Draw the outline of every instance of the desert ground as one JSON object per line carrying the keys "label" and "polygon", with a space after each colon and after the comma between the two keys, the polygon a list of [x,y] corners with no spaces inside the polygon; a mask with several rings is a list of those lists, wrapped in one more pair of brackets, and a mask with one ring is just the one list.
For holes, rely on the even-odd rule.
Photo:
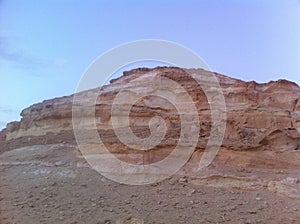
{"label": "desert ground", "polygon": [[0,224],[25,223],[89,223],[93,224],[124,223],[158,223],[164,224],[173,223],[239,223],[243,224],[270,223],[300,223],[300,171],[293,165],[300,159],[300,152],[296,151],[291,152],[283,151],[279,152],[259,151],[246,153],[221,149],[211,166],[200,172],[193,173],[193,159],[181,170],[176,174],[161,182],[149,185],[135,186],[120,184],[107,179],[89,167],[86,161],[81,157],[75,144],[70,141],[56,144],[35,144],[32,140],[30,145],[21,147],[23,140],[11,142],[10,149],[0,153],[0,170],[1,174],[0,199]]}

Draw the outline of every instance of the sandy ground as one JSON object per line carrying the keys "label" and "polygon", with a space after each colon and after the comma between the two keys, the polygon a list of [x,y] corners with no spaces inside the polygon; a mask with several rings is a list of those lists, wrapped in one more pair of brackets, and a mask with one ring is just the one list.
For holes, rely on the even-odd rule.
{"label": "sandy ground", "polygon": [[[300,217],[300,180],[299,168],[278,170],[251,166],[244,167],[240,165],[224,165],[228,159],[223,159],[221,151],[214,165],[204,173],[189,175],[182,170],[177,174],[162,182],[150,185],[138,186],[132,186],[115,183],[103,177],[88,166],[82,158],[78,158],[76,149],[72,144],[62,143],[30,146],[14,149],[0,154],[0,224],[17,223],[99,223],[104,224],[112,223],[116,224],[131,223],[161,223],[165,224],[174,223],[239,223],[243,224],[266,223],[299,223]],[[222,160],[224,164],[218,163],[218,159]]]}

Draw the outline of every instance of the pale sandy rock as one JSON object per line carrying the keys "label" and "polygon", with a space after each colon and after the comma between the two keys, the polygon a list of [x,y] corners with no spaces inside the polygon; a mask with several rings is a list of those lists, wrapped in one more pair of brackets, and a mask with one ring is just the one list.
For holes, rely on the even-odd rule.
{"label": "pale sandy rock", "polygon": [[[73,104],[73,95],[44,101],[24,109],[21,114],[22,118],[20,122],[11,122],[0,134],[2,140],[15,139],[26,136],[42,136],[48,133],[60,133],[64,131],[72,131],[72,105],[76,108],[83,104],[90,109],[82,109],[80,127],[86,130],[93,130],[95,122],[103,142],[113,147],[111,150],[123,154],[136,154],[136,150],[127,149],[119,140],[116,135],[116,130],[113,130],[111,116],[112,107],[115,98],[120,91],[130,91],[144,92],[147,96],[136,102],[130,110],[130,124],[133,134],[140,138],[150,137],[149,122],[153,116],[161,116],[164,120],[164,124],[167,129],[166,133],[160,145],[155,148],[158,152],[164,147],[166,155],[177,144],[180,133],[180,118],[175,107],[166,99],[150,95],[162,90],[148,84],[153,77],[166,77],[179,84],[189,95],[199,115],[200,123],[199,139],[196,148],[204,149],[211,134],[211,111],[205,92],[214,93],[215,88],[208,76],[214,74],[218,79],[224,95],[226,104],[226,112],[222,109],[215,114],[227,113],[225,137],[222,142],[222,147],[238,150],[247,150],[260,148],[285,149],[294,150],[299,149],[300,138],[299,134],[300,122],[300,89],[297,84],[285,80],[281,80],[260,84],[253,81],[246,82],[219,74],[197,69],[184,70],[176,67],[159,67],[152,69],[142,68],[124,72],[124,76],[113,80],[109,85],[80,93],[82,102]],[[184,92],[179,88],[172,86],[168,88],[180,104],[187,112],[191,110],[191,105],[185,102]],[[126,115],[123,104],[114,113],[119,124],[120,132],[126,131],[126,129],[122,130],[127,124],[121,125]],[[201,89],[197,83],[186,71],[196,74],[206,81]],[[161,159],[162,155],[151,152],[148,156],[152,162]],[[98,95],[95,106],[89,100]]]}

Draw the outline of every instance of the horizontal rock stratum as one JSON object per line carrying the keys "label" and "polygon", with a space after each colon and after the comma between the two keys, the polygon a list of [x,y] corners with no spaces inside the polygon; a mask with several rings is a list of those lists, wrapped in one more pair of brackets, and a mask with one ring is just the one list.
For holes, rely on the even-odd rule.
{"label": "horizontal rock stratum", "polygon": [[[157,161],[165,153],[169,153],[178,142],[181,126],[177,108],[165,99],[151,94],[151,88],[155,88],[151,83],[151,77],[164,77],[172,80],[185,90],[191,98],[199,116],[200,123],[198,137],[197,149],[204,149],[211,134],[212,121],[210,104],[206,95],[207,91],[213,94],[214,90],[210,83],[204,83],[202,87],[188,73],[194,73],[199,77],[214,75],[218,79],[225,101],[226,108],[221,108],[219,113],[226,113],[226,128],[221,147],[234,150],[255,150],[259,149],[268,150],[295,150],[300,149],[300,135],[298,131],[300,127],[300,87],[295,83],[285,80],[272,81],[265,83],[247,82],[216,73],[198,69],[183,69],[175,67],[157,67],[152,69],[146,68],[140,68],[125,72],[122,77],[112,80],[109,85],[79,93],[81,98],[85,99],[98,94],[95,104],[90,106],[96,108],[93,110],[83,111],[82,115],[86,118],[81,126],[85,130],[90,130],[97,127],[99,135],[105,144],[109,145],[113,152],[122,154],[135,153],[118,139],[112,126],[111,116],[114,99],[120,91],[131,91],[131,89],[147,93],[148,95],[136,101],[130,110],[129,116],[131,130],[138,138],[145,138],[150,136],[149,122],[152,117],[159,116],[164,119],[167,130],[165,135],[160,144],[147,152],[147,162]],[[49,143],[74,141],[72,121],[73,95],[42,101],[25,109],[21,113],[22,119],[18,122],[11,122],[0,132],[2,151],[14,148],[14,144],[25,145],[32,145],[36,138],[42,143]],[[170,87],[177,98],[182,96],[178,87]],[[120,106],[118,111],[113,114],[121,119],[124,115]],[[189,109],[191,105],[187,104],[185,109]]]}
{"label": "horizontal rock stratum", "polygon": [[[122,77],[112,80],[108,85],[67,96],[44,101],[23,110],[21,121],[9,123],[0,133],[0,223],[229,223],[299,223],[300,215],[300,149],[299,145],[300,109],[300,89],[297,84],[284,80],[273,81],[263,84],[243,81],[200,69],[185,69],[173,67],[158,67],[153,69],[141,68],[125,72]],[[200,166],[207,152],[211,153],[214,145],[219,148],[208,166]],[[108,150],[103,153],[98,153],[104,144]],[[180,143],[179,153],[172,157],[174,153]],[[166,166],[160,166],[162,161],[167,161]],[[102,139],[102,145],[97,142],[97,138]],[[211,141],[215,136],[220,137],[215,141]],[[97,163],[92,163],[90,159],[95,159]],[[113,165],[116,160],[119,166]]]}

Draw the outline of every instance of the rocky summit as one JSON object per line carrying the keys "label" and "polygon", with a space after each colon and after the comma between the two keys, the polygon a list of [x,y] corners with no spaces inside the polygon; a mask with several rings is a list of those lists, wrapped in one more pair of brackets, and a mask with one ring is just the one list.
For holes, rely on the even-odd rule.
{"label": "rocky summit", "polygon": [[[271,81],[267,83],[247,82],[203,69],[185,69],[174,67],[158,67],[154,68],[140,68],[124,72],[122,77],[111,80],[110,84],[68,96],[47,100],[33,105],[21,111],[22,121],[11,122],[0,133],[0,166],[1,170],[0,223],[198,223],[297,223],[300,218],[300,88],[296,83],[285,80]],[[126,163],[142,166],[160,162],[169,157],[179,144],[183,147],[179,151],[192,149],[184,164],[175,174],[164,180],[141,187],[119,184],[103,177],[92,170],[82,155],[82,145],[89,156],[95,152],[97,144],[92,137],[95,132],[102,143],[115,158]],[[219,149],[205,169],[199,170],[198,165],[207,150],[208,145]]]}

